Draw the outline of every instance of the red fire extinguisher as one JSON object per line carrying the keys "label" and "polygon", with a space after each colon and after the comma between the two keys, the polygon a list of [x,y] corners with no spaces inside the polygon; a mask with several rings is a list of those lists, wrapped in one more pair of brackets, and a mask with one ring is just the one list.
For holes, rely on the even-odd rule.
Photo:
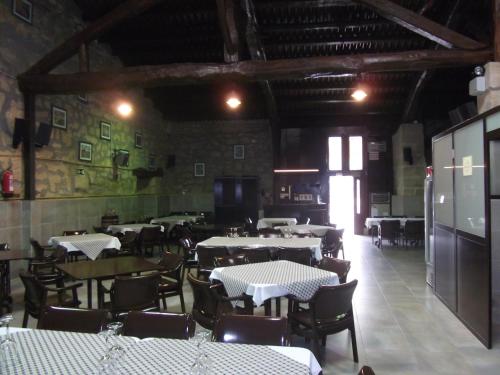
{"label": "red fire extinguisher", "polygon": [[5,196],[9,196],[13,195],[14,191],[13,182],[14,179],[12,170],[9,168],[3,172],[2,181],[2,194]]}

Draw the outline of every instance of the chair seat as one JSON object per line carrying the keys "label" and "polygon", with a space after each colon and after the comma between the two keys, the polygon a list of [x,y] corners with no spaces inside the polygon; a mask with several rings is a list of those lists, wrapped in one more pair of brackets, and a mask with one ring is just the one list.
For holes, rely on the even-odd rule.
{"label": "chair seat", "polygon": [[82,301],[79,301],[75,304],[73,300],[72,294],[62,293],[60,295],[56,294],[50,295],[47,296],[46,302],[46,306],[53,306],[72,307],[76,307],[80,305]]}
{"label": "chair seat", "polygon": [[158,290],[160,294],[170,292],[177,292],[178,288],[179,288],[179,284],[177,281],[171,280],[164,278],[162,278],[159,285]]}

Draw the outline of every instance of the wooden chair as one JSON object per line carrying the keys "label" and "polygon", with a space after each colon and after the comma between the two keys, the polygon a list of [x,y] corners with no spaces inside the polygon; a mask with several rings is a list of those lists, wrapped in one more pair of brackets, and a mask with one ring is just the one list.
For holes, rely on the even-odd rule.
{"label": "wooden chair", "polygon": [[343,237],[344,229],[334,229],[332,228],[327,231],[324,238],[324,242],[322,252],[324,256],[337,258],[340,251],[342,251],[343,259],[345,259],[344,249],[343,244]]}
{"label": "wooden chair", "polygon": [[199,246],[195,249],[198,255],[198,278],[200,274],[209,274],[213,270],[214,266],[214,259],[217,257],[222,257],[228,255],[228,249],[225,247],[213,247]]}
{"label": "wooden chair", "polygon": [[403,230],[403,241],[405,246],[408,246],[408,242],[409,243],[415,246],[420,245],[418,244],[423,244],[425,236],[425,225],[424,221],[420,221],[406,220]]}
{"label": "wooden chair", "polygon": [[161,231],[160,225],[156,227],[143,227],[139,234],[138,241],[138,252],[145,255],[149,256],[153,256],[155,247],[159,247],[162,252],[163,250],[163,234]]}
{"label": "wooden chair", "polygon": [[271,260],[271,250],[268,248],[250,248],[240,247],[242,248],[237,248],[233,250],[233,255],[245,255],[249,263],[254,263],[267,262]]}
{"label": "wooden chair", "polygon": [[162,266],[162,270],[160,272],[161,276],[158,288],[159,296],[161,299],[165,310],[167,309],[166,298],[175,296],[179,296],[181,305],[182,312],[185,313],[185,307],[183,291],[183,258],[182,256],[165,251],[162,256],[158,264]]}
{"label": "wooden chair", "polygon": [[387,240],[390,244],[397,245],[400,235],[400,220],[381,220],[378,227],[378,240],[377,244],[379,248],[383,249],[383,239]]}
{"label": "wooden chair", "polygon": [[239,315],[222,315],[217,321],[213,333],[214,338],[216,342],[246,344],[282,346],[289,346],[288,324],[286,318],[278,318],[263,316]]}
{"label": "wooden chair", "polygon": [[338,275],[340,283],[346,283],[347,277],[351,267],[351,261],[342,260],[335,258],[323,257],[318,264],[318,268],[321,269],[336,273]]}
{"label": "wooden chair", "polygon": [[182,253],[184,265],[183,267],[182,278],[184,279],[185,270],[187,269],[189,273],[192,268],[198,269],[199,265],[195,257],[196,253],[196,246],[190,237],[182,237],[179,241],[180,246]]}
{"label": "wooden chair", "polygon": [[232,266],[248,264],[248,259],[245,254],[241,254],[237,255],[228,255],[220,257],[215,257],[214,259],[214,263],[215,267],[228,267]]}
{"label": "wooden chair", "polygon": [[277,256],[279,260],[286,260],[305,265],[310,266],[312,265],[312,254],[311,249],[307,248],[278,248],[277,252]]}
{"label": "wooden chair", "polygon": [[159,338],[182,339],[186,340],[193,336],[195,332],[196,323],[190,314],[180,314],[160,312],[153,312],[131,311],[125,319],[123,329],[123,335],[136,337],[142,339],[152,337]]}
{"label": "wooden chair", "polygon": [[42,310],[37,326],[38,329],[65,331],[88,333],[99,333],[105,326],[109,312],[106,310],[100,310],[82,309],[63,307],[47,306]]}
{"label": "wooden chair", "polygon": [[[351,334],[352,349],[354,361],[358,363],[358,356],[356,340],[354,316],[352,310],[352,297],[357,284],[357,279],[350,282],[334,286],[321,286],[309,301],[300,301],[295,299],[295,302],[309,302],[309,310],[299,309],[299,303],[293,303],[294,308],[288,315],[292,333],[297,334],[313,341],[313,350],[319,361],[320,358],[320,351],[319,340],[322,339],[322,346],[326,345],[326,336],[348,329]],[[293,296],[289,297],[294,300]]]}

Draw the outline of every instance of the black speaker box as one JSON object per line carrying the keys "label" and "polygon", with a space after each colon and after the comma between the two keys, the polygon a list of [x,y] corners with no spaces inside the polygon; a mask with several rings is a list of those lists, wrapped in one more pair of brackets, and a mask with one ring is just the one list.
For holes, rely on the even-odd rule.
{"label": "black speaker box", "polygon": [[176,159],[175,155],[172,154],[167,156],[167,163],[166,167],[168,168],[172,168],[175,167]]}
{"label": "black speaker box", "polygon": [[45,123],[41,122],[43,123],[40,123],[35,137],[35,145],[39,147],[45,146],[49,144],[51,136],[52,130],[52,125]]}
{"label": "black speaker box", "polygon": [[17,148],[20,143],[21,143],[23,139],[24,131],[26,124],[26,120],[18,118],[15,119],[15,120],[13,136],[13,142],[12,144],[13,148]]}

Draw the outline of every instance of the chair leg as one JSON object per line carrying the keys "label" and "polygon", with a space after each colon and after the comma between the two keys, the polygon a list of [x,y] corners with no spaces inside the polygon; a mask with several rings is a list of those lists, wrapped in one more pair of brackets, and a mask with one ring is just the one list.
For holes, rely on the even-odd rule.
{"label": "chair leg", "polygon": [[163,295],[161,298],[163,306],[163,309],[166,311],[167,310],[166,299]]}
{"label": "chair leg", "polygon": [[271,316],[272,314],[272,312],[271,299],[269,299],[264,302],[265,315],[267,316]]}
{"label": "chair leg", "polygon": [[282,298],[278,297],[275,299],[276,307],[276,316],[279,317],[281,316],[281,299]]}
{"label": "chair leg", "polygon": [[29,315],[27,311],[25,310],[23,318],[22,328],[27,328],[27,326]]}
{"label": "chair leg", "polygon": [[349,329],[351,334],[351,338],[353,355],[354,362],[358,363],[358,355],[357,346],[356,335],[355,330],[354,323],[353,323],[351,328]]}
{"label": "chair leg", "polygon": [[318,361],[321,363],[320,350],[319,337],[317,333],[318,332],[313,332],[313,338],[312,336],[313,346],[313,352],[315,355]]}
{"label": "chair leg", "polygon": [[180,294],[179,297],[180,295],[181,308],[183,313],[185,313],[185,305],[184,298],[182,290]]}
{"label": "chair leg", "polygon": [[322,346],[326,346],[326,341],[327,337],[325,334],[322,338]]}

